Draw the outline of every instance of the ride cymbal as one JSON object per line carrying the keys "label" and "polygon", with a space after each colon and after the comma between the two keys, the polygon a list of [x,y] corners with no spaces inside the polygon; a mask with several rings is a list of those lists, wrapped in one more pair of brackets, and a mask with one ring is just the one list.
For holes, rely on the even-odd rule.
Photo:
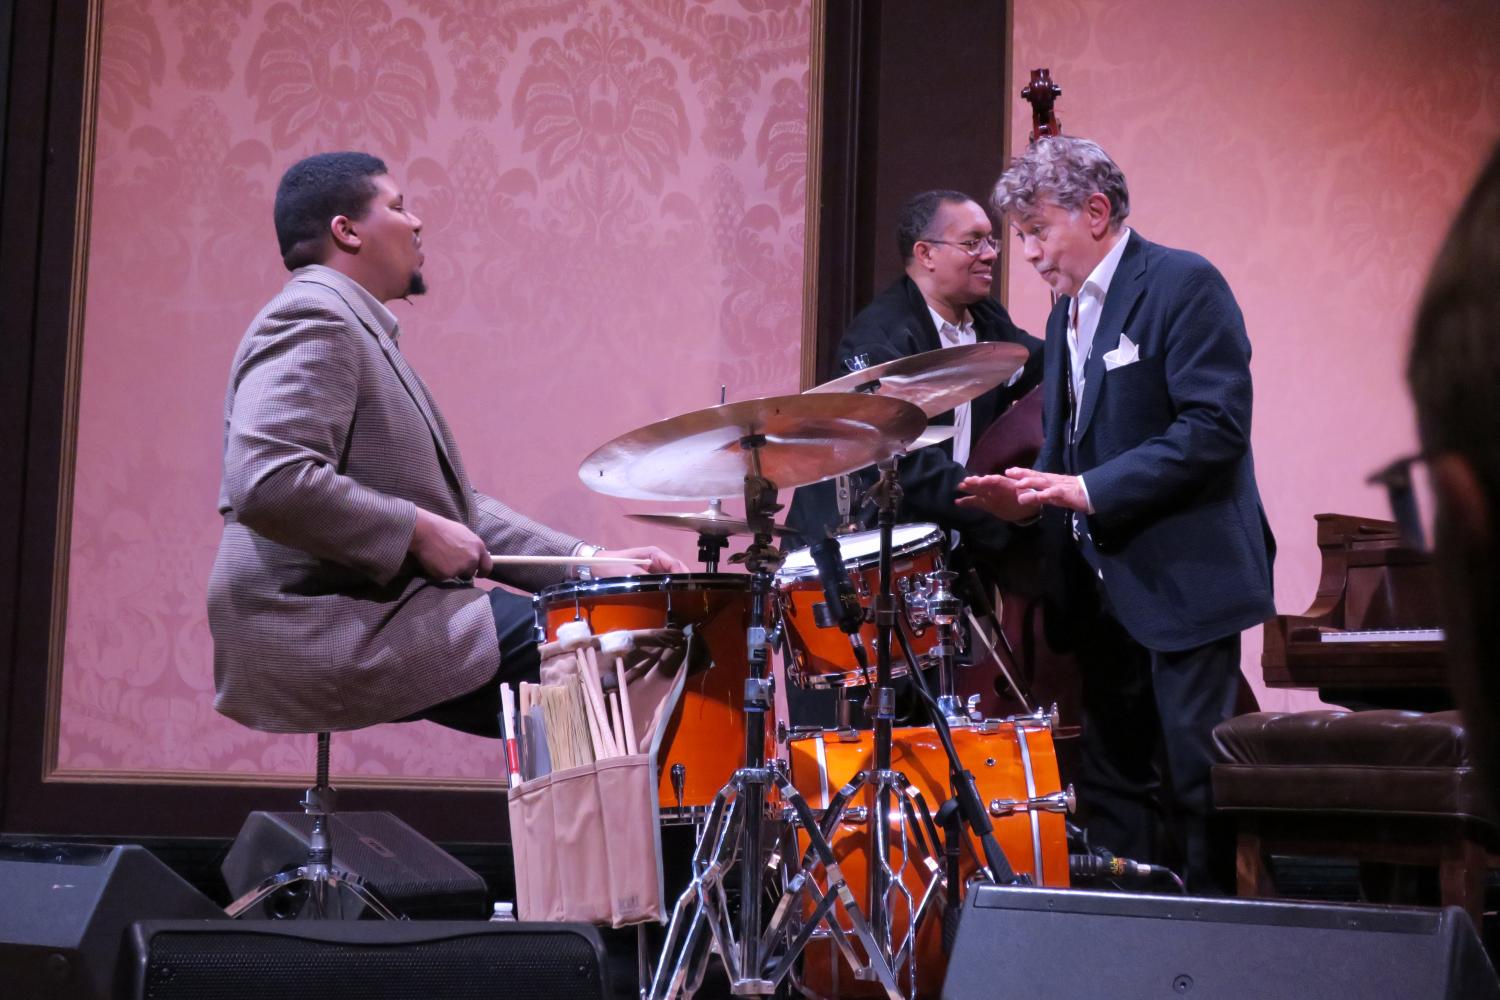
{"label": "ride cymbal", "polygon": [[625,498],[690,500],[735,495],[743,490],[746,477],[754,471],[756,457],[760,474],[779,488],[793,488],[859,469],[899,453],[924,430],[927,422],[920,408],[897,398],[859,394],[823,395],[804,394],[753,399],[702,409],[654,423],[619,436],[590,454],[580,466],[579,477],[591,490]]}
{"label": "ride cymbal", "polygon": [[1005,382],[1024,366],[1028,356],[1025,347],[1007,343],[981,342],[939,349],[896,359],[855,371],[807,390],[805,394],[822,394],[864,392],[878,397],[899,399],[918,406],[928,418],[946,412]]}

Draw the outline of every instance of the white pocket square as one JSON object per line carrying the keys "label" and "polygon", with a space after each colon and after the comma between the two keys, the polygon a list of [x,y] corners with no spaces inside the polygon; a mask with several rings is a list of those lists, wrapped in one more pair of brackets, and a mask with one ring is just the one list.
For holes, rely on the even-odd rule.
{"label": "white pocket square", "polygon": [[1121,334],[1117,348],[1105,354],[1102,359],[1106,372],[1134,363],[1139,360],[1139,347],[1130,341],[1129,337]]}

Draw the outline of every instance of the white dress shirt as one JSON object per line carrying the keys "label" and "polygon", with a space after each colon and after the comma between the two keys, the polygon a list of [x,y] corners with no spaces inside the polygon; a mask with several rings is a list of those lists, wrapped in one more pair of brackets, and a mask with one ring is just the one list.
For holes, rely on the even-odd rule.
{"label": "white dress shirt", "polygon": [[[1076,433],[1085,384],[1084,373],[1107,294],[1131,233],[1127,226],[1115,244],[1092,271],[1071,303],[1067,331],[1072,389],[1073,410],[1070,429]],[[1081,475],[1080,484],[1083,490],[1089,513],[1093,513],[1094,508]]]}
{"label": "white dress shirt", "polygon": [[[956,325],[948,321],[929,305],[929,310],[939,335],[941,346],[948,347],[976,343],[977,338],[971,317],[966,311],[960,323]],[[952,440],[952,456],[955,463],[965,465],[972,449],[971,402],[964,402],[953,410],[955,431]]]}

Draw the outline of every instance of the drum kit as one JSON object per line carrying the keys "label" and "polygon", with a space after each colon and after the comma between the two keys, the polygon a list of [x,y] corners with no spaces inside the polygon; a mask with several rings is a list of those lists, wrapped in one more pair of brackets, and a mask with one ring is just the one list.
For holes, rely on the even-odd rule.
{"label": "drum kit", "polygon": [[[946,534],[930,524],[896,525],[901,490],[895,472],[902,456],[949,433],[926,422],[1008,379],[1027,360],[1023,347],[979,342],[865,367],[804,393],[727,403],[653,423],[615,438],[583,460],[579,477],[596,492],[634,499],[711,501],[701,513],[631,513],[634,521],[697,533],[704,573],[574,581],[537,594],[538,632],[551,639],[565,622],[586,618],[593,629],[688,627],[705,642],[712,666],[691,677],[659,752],[661,816],[697,828],[690,883],[676,901],[659,960],[641,994],[659,1000],[696,993],[711,953],[719,955],[734,995],[767,995],[788,981],[807,996],[875,995],[894,999],[936,995],[965,884],[975,879],[1066,886],[1068,875],[1063,813],[1072,810],[1072,791],[1061,789],[1049,713],[1037,711],[1004,719],[975,719],[957,706],[954,678],[964,608],[946,564]],[[777,491],[846,475],[873,464],[880,477],[867,494],[878,510],[878,530],[838,535],[788,554],[772,545],[789,531],[773,523]],[[772,650],[780,652],[789,684],[838,690],[843,708],[836,727],[792,730],[773,720]],[[930,714],[930,726],[896,728],[893,679],[904,676]],[[855,690],[867,690],[868,731],[848,726],[847,700]],[[731,557],[745,573],[719,573],[720,555],[732,537],[749,537],[746,550]],[[745,517],[726,515],[718,498],[743,492]]]}

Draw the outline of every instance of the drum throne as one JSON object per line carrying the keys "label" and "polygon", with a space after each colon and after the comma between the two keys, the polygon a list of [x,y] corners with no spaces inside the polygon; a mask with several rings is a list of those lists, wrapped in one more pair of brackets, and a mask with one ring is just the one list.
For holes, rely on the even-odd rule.
{"label": "drum throne", "polygon": [[321,919],[342,915],[342,896],[351,895],[378,917],[388,920],[402,919],[376,890],[355,873],[344,871],[335,865],[329,831],[330,821],[335,811],[336,791],[329,783],[330,732],[316,733],[317,749],[315,784],[306,790],[300,804],[312,821],[306,859],[275,872],[227,906],[226,913],[233,918],[242,917],[259,904],[274,897],[300,903],[294,916]]}

